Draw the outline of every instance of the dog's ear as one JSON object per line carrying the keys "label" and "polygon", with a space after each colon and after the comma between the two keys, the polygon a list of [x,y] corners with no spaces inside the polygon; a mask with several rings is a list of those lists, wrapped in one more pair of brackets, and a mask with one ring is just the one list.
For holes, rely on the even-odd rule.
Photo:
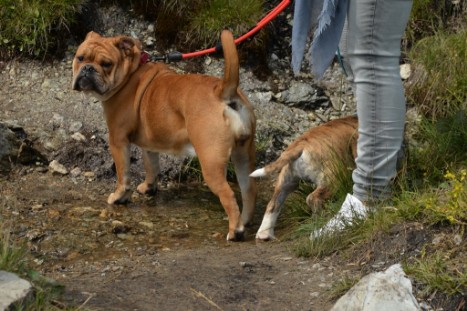
{"label": "dog's ear", "polygon": [[126,36],[122,36],[117,38],[115,44],[119,49],[123,51],[126,56],[131,56],[135,51],[135,49],[140,51],[142,47],[140,41],[136,39]]}
{"label": "dog's ear", "polygon": [[92,31],[88,32],[85,39],[89,39],[94,38],[94,39],[101,38],[101,35],[96,32]]}

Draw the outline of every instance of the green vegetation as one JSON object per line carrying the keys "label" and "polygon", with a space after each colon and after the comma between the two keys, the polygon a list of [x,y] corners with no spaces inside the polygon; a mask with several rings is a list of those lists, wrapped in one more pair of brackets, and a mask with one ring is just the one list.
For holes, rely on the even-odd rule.
{"label": "green vegetation", "polygon": [[0,270],[3,270],[13,272],[26,279],[33,285],[33,293],[32,297],[28,297],[26,301],[21,301],[14,305],[13,310],[32,310],[36,311],[41,310],[61,310],[65,309],[55,300],[63,293],[63,286],[55,281],[51,279],[43,277],[37,272],[28,268],[27,250],[25,246],[16,244],[12,239],[8,229],[0,226]]}
{"label": "green vegetation", "polygon": [[52,53],[58,47],[60,39],[63,39],[63,31],[67,30],[75,15],[79,10],[85,0],[62,0],[46,1],[32,0],[24,1],[0,0],[0,58],[8,58],[21,55],[37,57],[41,57],[48,53]]}
{"label": "green vegetation", "polygon": [[427,116],[435,120],[441,117],[447,117],[459,112],[467,110],[467,66],[464,65],[467,58],[467,29],[464,28],[457,33],[453,34],[448,34],[444,32],[438,32],[435,36],[425,37],[416,43],[409,54],[413,64],[414,72],[414,76],[408,85],[407,92],[410,101],[417,107]]}
{"label": "green vegetation", "polygon": [[236,37],[245,33],[259,21],[263,13],[263,0],[257,0],[250,1],[236,0],[227,1],[223,0],[213,0],[211,1],[206,1],[202,9],[197,14],[193,15],[190,22],[187,26],[189,37],[187,37],[187,42],[196,42],[202,46],[207,46],[215,44],[218,40],[218,35],[222,29],[229,28]]}

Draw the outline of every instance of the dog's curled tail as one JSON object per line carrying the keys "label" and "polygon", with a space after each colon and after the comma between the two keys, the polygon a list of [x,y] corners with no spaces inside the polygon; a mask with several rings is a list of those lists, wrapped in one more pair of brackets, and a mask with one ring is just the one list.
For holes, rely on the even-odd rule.
{"label": "dog's curled tail", "polygon": [[224,58],[224,75],[222,85],[222,92],[221,97],[227,101],[232,99],[236,94],[239,83],[239,62],[238,53],[235,45],[234,38],[231,32],[227,30],[223,30],[221,34],[221,41],[223,50]]}
{"label": "dog's curled tail", "polygon": [[262,168],[256,170],[250,174],[250,177],[263,177],[275,173],[279,172],[283,167],[295,161],[302,155],[303,149],[293,149],[284,151],[278,159]]}

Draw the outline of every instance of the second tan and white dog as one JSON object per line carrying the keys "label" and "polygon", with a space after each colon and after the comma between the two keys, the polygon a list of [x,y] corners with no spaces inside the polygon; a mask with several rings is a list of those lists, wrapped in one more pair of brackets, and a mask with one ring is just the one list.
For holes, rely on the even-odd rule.
{"label": "second tan and white dog", "polygon": [[350,116],[334,120],[313,128],[309,130],[291,143],[276,161],[252,173],[250,177],[261,177],[279,172],[272,197],[268,204],[260,227],[256,235],[258,240],[269,240],[274,238],[274,229],[279,214],[288,195],[298,188],[300,179],[316,184],[316,189],[307,196],[306,203],[314,210],[320,207],[326,199],[332,195],[335,176],[336,161],[342,161],[346,164],[356,158],[356,148],[358,121],[356,116]]}
{"label": "second tan and white dog", "polygon": [[[252,107],[247,98],[239,88],[239,61],[233,37],[229,31],[223,31],[221,37],[225,63],[224,75],[222,79],[210,76],[197,74],[178,74],[163,63],[141,62],[144,55],[139,41],[128,36],[103,37],[94,32],[90,32],[78,48],[73,63],[73,89],[92,95],[101,100],[109,132],[109,140],[110,150],[116,165],[117,177],[117,185],[115,191],[108,198],[108,204],[125,203],[131,196],[129,169],[130,161],[130,144],[134,144],[142,148],[144,166],[146,173],[145,181],[137,186],[137,191],[143,194],[155,194],[159,167],[159,151],[178,155],[191,154],[198,156],[205,181],[213,193],[217,195],[228,216],[229,222],[227,240],[243,240],[245,225],[252,220],[256,199],[256,186],[253,178],[248,177],[255,165],[255,118]],[[243,208],[241,214],[233,191],[226,179],[226,169],[229,159],[233,161],[242,196]]]}

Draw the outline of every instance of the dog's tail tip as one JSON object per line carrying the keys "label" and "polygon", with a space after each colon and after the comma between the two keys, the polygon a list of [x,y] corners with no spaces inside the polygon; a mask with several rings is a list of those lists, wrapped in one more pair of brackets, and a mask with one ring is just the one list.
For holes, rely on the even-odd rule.
{"label": "dog's tail tip", "polygon": [[258,169],[251,173],[249,176],[255,178],[259,177],[263,177],[266,176],[266,172],[264,168],[259,168],[261,169]]}

